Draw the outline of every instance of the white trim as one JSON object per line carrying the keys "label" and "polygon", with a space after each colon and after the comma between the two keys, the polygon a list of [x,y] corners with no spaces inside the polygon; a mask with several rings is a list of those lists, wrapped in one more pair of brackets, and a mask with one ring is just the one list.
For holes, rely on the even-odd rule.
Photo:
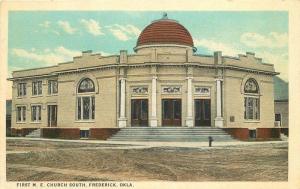
{"label": "white trim", "polygon": [[169,43],[171,44],[156,44],[140,45],[133,48],[134,51],[137,52],[137,50],[144,48],[159,47],[173,47],[188,48],[193,49],[194,53],[195,51],[196,53],[197,49],[198,48],[186,45],[173,44]]}
{"label": "white trim", "polygon": [[73,121],[76,123],[95,123],[95,120],[89,120],[91,119],[87,120],[79,120]]}
{"label": "white trim", "polygon": [[245,119],[244,122],[245,123],[260,123],[262,121],[258,120]]}

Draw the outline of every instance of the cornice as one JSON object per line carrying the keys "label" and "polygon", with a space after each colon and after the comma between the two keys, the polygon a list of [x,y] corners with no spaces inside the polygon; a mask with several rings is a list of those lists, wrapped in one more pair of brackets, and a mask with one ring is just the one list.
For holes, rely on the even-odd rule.
{"label": "cornice", "polygon": [[69,74],[99,70],[111,69],[124,68],[130,68],[147,67],[151,67],[155,66],[159,67],[164,66],[187,67],[192,66],[192,67],[213,69],[234,70],[243,71],[251,73],[256,73],[268,75],[277,75],[280,73],[278,72],[261,70],[229,65],[206,64],[196,62],[178,63],[173,62],[173,63],[150,62],[144,62],[146,63],[125,64],[113,64],[96,66],[81,68],[72,69],[57,71],[50,72],[49,74],[45,74],[19,77],[8,78],[9,81],[19,80],[22,79],[39,78],[55,76]]}

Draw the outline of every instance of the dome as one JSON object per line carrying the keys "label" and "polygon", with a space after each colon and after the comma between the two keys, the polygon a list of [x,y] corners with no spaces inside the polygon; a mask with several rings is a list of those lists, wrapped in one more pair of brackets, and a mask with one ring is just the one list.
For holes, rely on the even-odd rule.
{"label": "dome", "polygon": [[153,21],[151,24],[146,27],[145,28],[141,33],[138,38],[136,48],[140,46],[149,45],[165,44],[182,45],[191,47],[195,49],[192,37],[187,29],[176,21],[177,20],[168,19],[166,14],[163,15],[165,16],[161,19]]}

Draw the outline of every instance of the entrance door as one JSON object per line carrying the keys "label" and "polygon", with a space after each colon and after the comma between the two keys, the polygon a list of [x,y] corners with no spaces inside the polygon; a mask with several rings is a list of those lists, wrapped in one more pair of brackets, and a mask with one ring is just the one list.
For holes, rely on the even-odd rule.
{"label": "entrance door", "polygon": [[163,99],[162,102],[162,126],[181,126],[181,99]]}
{"label": "entrance door", "polygon": [[56,127],[57,125],[57,105],[48,105],[48,127]]}
{"label": "entrance door", "polygon": [[195,102],[195,126],[211,126],[211,103],[210,99],[196,99]]}
{"label": "entrance door", "polygon": [[148,126],[148,99],[132,99],[131,102],[131,125],[134,126]]}

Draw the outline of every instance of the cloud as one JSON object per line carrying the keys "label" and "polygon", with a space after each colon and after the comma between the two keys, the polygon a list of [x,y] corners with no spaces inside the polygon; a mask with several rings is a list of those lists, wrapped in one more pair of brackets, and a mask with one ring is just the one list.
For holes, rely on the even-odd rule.
{"label": "cloud", "polygon": [[98,22],[93,19],[85,20],[87,19],[81,19],[80,22],[85,28],[89,33],[95,36],[104,35],[104,33],[102,33],[101,28],[99,22]]}
{"label": "cloud", "polygon": [[215,40],[201,39],[194,39],[194,43],[196,47],[203,47],[209,50],[210,51],[214,52],[215,51],[222,51],[223,56],[224,55],[237,56],[237,55],[243,53],[238,49],[233,47],[233,46],[223,43],[214,41]]}
{"label": "cloud", "polygon": [[256,53],[256,57],[258,57],[262,58],[263,62],[269,63],[274,65],[275,69],[276,72],[280,72],[279,78],[280,77],[286,81],[288,81],[288,53],[273,53],[265,51],[261,51],[263,52],[258,52]]}
{"label": "cloud", "polygon": [[46,63],[47,66],[54,65],[58,64],[56,63],[64,62],[72,60],[72,57],[81,55],[81,52],[79,51],[71,50],[66,48],[62,46],[60,46],[56,48],[51,50],[52,49],[44,49],[43,51],[39,52],[33,51],[29,51],[24,49],[18,48],[13,48],[11,51],[12,55],[34,61]]}
{"label": "cloud", "polygon": [[40,27],[45,28],[49,28],[51,23],[50,21],[44,21],[43,23],[39,24]]}
{"label": "cloud", "polygon": [[[285,51],[282,53],[271,52],[269,51],[258,49],[253,49],[253,52],[255,52],[255,56],[261,58],[263,62],[273,64],[276,72],[280,72],[279,78],[280,77],[286,81],[288,81],[288,53]],[[195,46],[205,48],[212,52],[217,51],[222,51],[223,56],[224,55],[236,56],[239,54],[245,54],[240,47],[235,47],[232,45],[214,41],[215,40],[199,39],[194,39]]]}
{"label": "cloud", "polygon": [[63,30],[64,31],[69,34],[74,34],[76,30],[76,29],[72,27],[68,21],[63,21],[59,20],[57,23]]}
{"label": "cloud", "polygon": [[51,32],[57,35],[59,35],[61,34],[57,31],[53,30]]}
{"label": "cloud", "polygon": [[241,43],[242,43],[249,47],[258,47],[277,48],[282,48],[287,46],[288,42],[288,35],[287,33],[283,33],[271,32],[269,34],[265,35],[260,34],[256,33],[247,32],[247,33],[242,34],[240,38]]}
{"label": "cloud", "polygon": [[122,41],[126,41],[132,39],[132,38],[136,38],[141,32],[142,31],[135,26],[130,24],[124,25],[115,24],[111,26],[107,26],[114,36],[118,39]]}

